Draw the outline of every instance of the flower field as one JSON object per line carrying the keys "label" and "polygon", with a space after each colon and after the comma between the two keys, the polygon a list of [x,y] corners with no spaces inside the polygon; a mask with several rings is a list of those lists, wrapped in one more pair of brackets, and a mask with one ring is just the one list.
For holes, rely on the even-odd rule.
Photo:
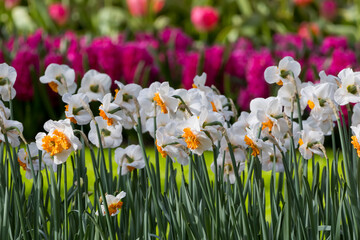
{"label": "flower field", "polygon": [[359,160],[360,156],[360,55],[359,50],[360,4],[352,1],[319,0],[267,1],[230,0],[226,1],[106,0],[102,1],[84,0],[42,1],[4,0],[0,7],[0,239],[327,239],[358,239],[360,214]]}

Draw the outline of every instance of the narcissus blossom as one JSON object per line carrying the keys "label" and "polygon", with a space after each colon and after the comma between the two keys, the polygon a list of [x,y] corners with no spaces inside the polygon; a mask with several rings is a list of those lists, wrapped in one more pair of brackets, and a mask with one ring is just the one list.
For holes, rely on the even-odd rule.
{"label": "narcissus blossom", "polygon": [[125,175],[132,171],[136,169],[141,169],[145,167],[145,159],[144,159],[141,147],[138,145],[131,145],[125,148],[117,148],[115,151],[115,160],[118,165],[119,165],[118,170],[118,174]]}
{"label": "narcissus blossom", "polygon": [[[106,197],[106,202],[108,207],[109,215],[111,216],[115,216],[121,211],[118,211],[122,208],[123,202],[120,200],[125,197],[126,197],[126,193],[123,191],[120,192],[120,193],[115,196],[114,196],[110,194],[106,194],[105,199]],[[104,204],[101,204],[101,211],[103,216],[107,215],[106,214],[106,210]],[[94,214],[99,215],[98,211]]]}
{"label": "narcissus blossom", "polygon": [[44,128],[48,133],[41,132],[36,135],[36,144],[39,150],[42,150],[46,155],[50,156],[55,164],[61,164],[65,162],[73,151],[81,149],[82,145],[78,138],[75,136],[72,128],[69,119],[56,121],[50,120],[44,124]]}
{"label": "narcissus blossom", "polygon": [[322,156],[324,155],[322,151],[322,150],[318,147],[324,143],[324,136],[323,132],[304,129],[304,130],[301,131],[301,136],[298,143],[299,143],[299,148],[300,154],[305,158],[303,159],[308,159],[312,158],[313,154],[316,154]]}
{"label": "narcissus blossom", "polygon": [[299,75],[301,71],[301,67],[300,64],[291,57],[285,57],[279,62],[279,66],[273,66],[269,67],[265,70],[264,75],[266,82],[271,83],[269,84],[275,83],[281,86],[282,85],[289,82],[288,76],[291,75],[294,79],[298,78]]}
{"label": "narcissus blossom", "polygon": [[18,155],[18,162],[20,166],[26,173],[25,175],[27,179],[31,179],[33,177],[31,169],[31,165],[30,161],[31,159],[33,167],[35,175],[39,170],[40,170],[44,169],[45,165],[43,162],[41,167],[40,168],[38,153],[38,149],[36,145],[37,144],[33,142],[29,144],[30,154],[27,151],[27,149],[21,148],[18,152],[17,157]]}
{"label": "narcissus blossom", "polygon": [[84,109],[84,105],[88,105],[89,104],[89,100],[87,96],[86,95],[82,93],[72,95],[70,94],[64,94],[62,98],[63,102],[67,103],[67,105],[65,105],[65,114],[68,119],[75,124],[84,125],[88,124],[91,120],[91,116],[90,116],[89,112]]}
{"label": "narcissus blossom", "polygon": [[345,105],[349,103],[356,103],[360,101],[360,72],[353,72],[353,70],[349,68],[346,68],[341,71],[338,76],[339,77],[341,82],[341,86],[335,91],[334,98],[336,102],[340,105]]}
{"label": "narcissus blossom", "polygon": [[0,94],[3,101],[9,101],[9,100],[14,98],[16,94],[16,92],[13,86],[15,83],[17,75],[15,68],[11,67],[5,63],[1,63],[3,64],[0,64]]}
{"label": "narcissus blossom", "polygon": [[45,72],[45,76],[40,77],[40,82],[46,84],[48,84],[51,89],[62,96],[66,93],[73,94],[76,90],[77,86],[75,80],[75,71],[66,65],[51,64],[46,68]]}
{"label": "narcissus blossom", "polygon": [[4,112],[0,112],[0,116],[2,123],[3,127],[2,125],[0,129],[1,131],[0,136],[0,140],[1,142],[5,142],[5,133],[7,136],[9,144],[13,147],[17,147],[20,145],[20,141],[19,138],[23,131],[23,127],[22,123],[17,121],[11,120],[6,119],[6,118],[3,113]]}
{"label": "narcissus blossom", "polygon": [[[101,117],[99,116],[94,118],[99,127],[101,143],[103,148],[114,148],[119,146],[122,142],[122,125],[118,124],[109,126],[105,120]],[[94,120],[90,122],[89,141],[92,143],[97,147],[99,148],[100,147],[98,134],[97,135],[97,131]]]}
{"label": "narcissus blossom", "polygon": [[81,81],[81,86],[78,91],[78,93],[83,93],[87,95],[90,101],[101,99],[106,95],[104,94],[110,93],[110,88],[112,83],[111,79],[107,74],[101,73],[95,70],[90,70],[86,72]]}

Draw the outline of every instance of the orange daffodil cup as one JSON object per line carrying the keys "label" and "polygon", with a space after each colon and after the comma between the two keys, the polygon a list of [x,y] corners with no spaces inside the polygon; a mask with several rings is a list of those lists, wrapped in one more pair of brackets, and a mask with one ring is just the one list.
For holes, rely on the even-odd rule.
{"label": "orange daffodil cup", "polygon": [[39,150],[44,151],[45,155],[50,156],[55,164],[61,164],[65,162],[73,151],[81,149],[82,145],[79,139],[75,135],[69,119],[56,121],[50,120],[44,124],[44,128],[47,133],[41,132],[36,135],[36,144]]}

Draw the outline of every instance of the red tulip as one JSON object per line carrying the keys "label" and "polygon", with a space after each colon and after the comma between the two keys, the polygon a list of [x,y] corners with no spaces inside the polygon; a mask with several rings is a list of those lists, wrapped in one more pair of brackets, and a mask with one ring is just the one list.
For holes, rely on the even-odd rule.
{"label": "red tulip", "polygon": [[147,13],[150,5],[151,7],[152,5],[152,10],[154,13],[158,13],[163,7],[165,2],[165,0],[127,0],[127,4],[130,12],[133,16],[138,16],[136,17],[145,16]]}
{"label": "red tulip", "polygon": [[219,20],[219,15],[217,11],[217,10],[212,7],[208,6],[197,6],[192,9],[191,14],[191,20],[195,27],[198,31],[206,32],[211,30],[215,28]]}
{"label": "red tulip", "polygon": [[54,3],[48,6],[48,12],[52,20],[53,19],[58,25],[62,26],[66,23],[69,17],[69,9],[64,5],[60,3]]}

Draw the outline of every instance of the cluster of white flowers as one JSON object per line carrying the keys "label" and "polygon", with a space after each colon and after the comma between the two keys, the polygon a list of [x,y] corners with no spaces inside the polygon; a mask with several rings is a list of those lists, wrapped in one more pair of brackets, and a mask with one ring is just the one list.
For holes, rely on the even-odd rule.
{"label": "cluster of white flowers", "polygon": [[[184,165],[188,164],[190,155],[195,154],[200,155],[219,145],[218,160],[210,166],[213,170],[218,169],[223,172],[224,180],[234,184],[235,178],[235,169],[242,171],[250,156],[246,151],[251,151],[251,156],[258,158],[264,170],[284,171],[283,158],[291,146],[298,147],[303,158],[310,159],[315,154],[322,156],[326,154],[323,145],[324,137],[331,134],[334,124],[338,117],[339,105],[360,102],[360,73],[347,69],[342,70],[337,77],[320,72],[319,83],[302,83],[299,78],[301,71],[301,65],[290,57],[284,57],[277,66],[268,67],[263,75],[267,83],[277,83],[280,87],[276,97],[258,98],[251,101],[250,112],[241,112],[237,118],[232,101],[219,93],[216,88],[206,86],[206,74],[194,77],[193,89],[173,89],[168,82],[154,82],[147,89],[135,84],[125,85],[116,81],[117,86],[114,97],[111,92],[111,78],[92,69],[85,74],[77,91],[74,70],[64,65],[50,64],[40,82],[49,84],[52,90],[59,93],[66,104],[65,110],[66,120],[48,121],[43,128],[49,133],[39,133],[36,137],[36,146],[43,152],[44,162],[53,166],[65,162],[73,150],[81,149],[81,143],[75,135],[71,124],[86,125],[90,123],[89,139],[97,148],[101,145],[105,148],[115,148],[115,160],[119,166],[118,173],[124,175],[136,169],[145,168],[145,160],[139,145],[132,145],[125,148],[120,148],[122,141],[122,129],[131,129],[140,124],[143,132],[148,132],[154,139],[160,154]],[[16,77],[16,70],[6,65],[0,65],[0,84],[2,80],[5,84],[0,86],[0,93],[3,100],[14,98],[15,92],[12,87]],[[2,125],[6,127],[10,144],[19,145],[19,140],[14,129],[22,131],[22,125],[17,126],[13,121],[7,120],[10,111],[0,102]],[[360,155],[360,144],[358,140],[360,136],[360,103],[355,105],[351,128],[354,133],[352,143]],[[97,100],[100,104],[98,114],[92,114],[89,104]],[[19,161],[28,172],[28,160],[24,151]],[[309,117],[303,121],[303,112],[307,106],[310,111]],[[237,167],[233,166],[229,146],[231,146]],[[34,161],[35,170],[40,169]],[[237,120],[231,124],[232,117]]]}

